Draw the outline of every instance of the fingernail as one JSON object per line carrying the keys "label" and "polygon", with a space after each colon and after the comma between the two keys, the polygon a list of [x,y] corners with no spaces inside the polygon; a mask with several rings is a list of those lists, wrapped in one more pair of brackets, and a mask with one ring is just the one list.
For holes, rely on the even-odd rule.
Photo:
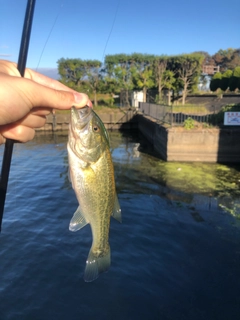
{"label": "fingernail", "polygon": [[91,101],[89,100],[87,104],[88,107],[92,108],[93,106]]}
{"label": "fingernail", "polygon": [[75,93],[74,94],[75,101],[77,104],[81,103],[84,97],[83,94],[77,92]]}

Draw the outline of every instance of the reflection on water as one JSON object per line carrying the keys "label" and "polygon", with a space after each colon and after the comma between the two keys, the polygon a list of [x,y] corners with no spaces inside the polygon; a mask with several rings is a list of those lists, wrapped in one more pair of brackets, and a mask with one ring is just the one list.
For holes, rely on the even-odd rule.
{"label": "reflection on water", "polygon": [[195,207],[216,209],[220,207],[240,218],[240,209],[239,205],[240,193],[240,166],[235,165],[231,166],[219,164],[171,162],[166,162],[158,158],[151,146],[144,138],[136,132],[127,133],[125,139],[116,132],[111,134],[113,151],[112,154],[117,178],[117,185],[121,193],[122,192],[147,193],[156,194],[167,197],[169,200],[191,204]]}
{"label": "reflection on water", "polygon": [[[68,224],[78,204],[68,179],[67,150],[66,152],[67,133],[38,134],[34,141],[24,144],[15,144],[14,149],[2,233],[0,237],[0,319],[8,320],[23,319],[35,320],[96,319],[132,320],[136,319],[177,320],[227,319],[238,320],[240,316],[240,285],[239,268],[240,262],[239,195],[240,167],[215,164],[187,163],[167,163],[158,158],[147,141],[137,132],[110,132],[111,145],[115,171],[117,189],[123,217],[123,224],[111,220],[110,237],[110,244],[112,252],[112,264],[108,273],[101,275],[95,282],[86,284],[82,278],[86,259],[92,238],[89,226],[76,233],[71,233],[68,229]],[[1,157],[4,147],[0,147]]]}

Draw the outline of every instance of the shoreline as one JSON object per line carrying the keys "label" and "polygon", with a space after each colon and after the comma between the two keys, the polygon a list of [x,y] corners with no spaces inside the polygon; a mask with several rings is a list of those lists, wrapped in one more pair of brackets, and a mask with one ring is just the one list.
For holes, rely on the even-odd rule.
{"label": "shoreline", "polygon": [[[106,112],[96,112],[101,119],[105,125],[106,129],[111,130],[128,129],[137,128],[137,121],[133,118],[136,114],[136,110],[129,110],[125,111],[104,113]],[[52,132],[59,131],[68,130],[69,126],[70,118],[70,114],[60,114],[51,114],[47,116],[46,124],[43,127],[36,129],[36,132],[43,131],[54,131]]]}
{"label": "shoreline", "polygon": [[[155,119],[141,114],[135,110],[129,110],[125,112],[103,113],[98,113],[107,130],[132,129],[138,129],[153,146],[160,158],[166,161],[198,162],[227,163],[240,163],[240,128],[234,127],[203,129],[197,129],[185,130],[182,128],[172,127],[168,127],[158,123]],[[50,131],[52,132],[68,130],[69,126],[70,114],[50,114],[44,127],[35,131],[39,132]]]}

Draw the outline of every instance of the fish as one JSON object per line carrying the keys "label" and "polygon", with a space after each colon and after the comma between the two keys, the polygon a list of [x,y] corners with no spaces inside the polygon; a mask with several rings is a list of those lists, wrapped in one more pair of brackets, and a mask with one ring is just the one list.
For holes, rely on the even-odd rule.
{"label": "fish", "polygon": [[84,275],[85,282],[90,282],[98,278],[100,273],[108,271],[111,263],[111,257],[109,241],[109,236],[110,220],[111,216],[122,223],[121,210],[116,190],[114,172],[114,168],[111,155],[109,138],[108,133],[103,123],[98,115],[91,108],[87,106],[81,109],[71,108],[71,118],[69,126],[68,144],[67,144],[69,168],[69,179],[75,192],[79,205],[72,218],[69,225],[69,230],[75,232],[81,229],[89,223],[92,231],[92,245],[87,258]]}

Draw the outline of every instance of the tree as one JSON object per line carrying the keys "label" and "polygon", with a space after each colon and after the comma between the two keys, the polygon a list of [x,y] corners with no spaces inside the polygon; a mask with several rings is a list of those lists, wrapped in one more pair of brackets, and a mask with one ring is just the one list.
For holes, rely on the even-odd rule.
{"label": "tree", "polygon": [[93,92],[94,96],[94,105],[97,106],[97,93],[100,86],[101,76],[101,72],[100,74],[102,64],[100,61],[96,60],[85,60],[86,75],[88,80],[89,85],[91,88]]}
{"label": "tree", "polygon": [[168,90],[168,105],[172,104],[171,103],[171,98],[170,91],[174,88],[174,84],[176,80],[174,76],[174,73],[172,71],[168,70],[166,70],[163,74],[162,82],[164,86],[164,88]]}
{"label": "tree", "polygon": [[237,66],[239,66],[240,64],[240,49],[237,49],[229,48],[225,50],[220,49],[217,53],[212,56],[216,64],[216,65],[220,66],[220,71],[223,72],[224,72],[229,69],[232,70]]}
{"label": "tree", "polygon": [[230,82],[230,78],[231,78],[233,73],[232,70],[228,70],[226,71],[222,74],[222,78],[220,82],[220,89],[224,91],[226,91],[229,87]]}
{"label": "tree", "polygon": [[210,83],[210,89],[211,91],[215,91],[220,88],[222,76],[223,75],[219,72],[218,72],[214,74]]}
{"label": "tree", "polygon": [[99,86],[99,82],[101,78],[101,62],[97,60],[68,59],[61,58],[57,61],[58,65],[58,71],[61,77],[60,81],[71,88],[75,90],[80,90],[89,93],[89,91],[93,92],[94,96],[94,104],[97,105],[97,94]]}
{"label": "tree", "polygon": [[193,54],[199,54],[203,56],[204,56],[204,58],[202,64],[205,65],[216,65],[214,60],[213,58],[208,52],[204,51],[195,51],[197,52],[193,52]]}
{"label": "tree", "polygon": [[180,96],[179,95],[183,88],[183,84],[182,80],[174,75],[174,79],[175,79],[174,83],[172,85],[172,91],[173,95],[172,99],[173,103],[176,99],[178,101]]}
{"label": "tree", "polygon": [[240,66],[240,49],[236,49],[233,53],[231,57],[231,61],[229,61],[228,68],[232,70],[237,67]]}
{"label": "tree", "polygon": [[176,73],[176,77],[180,79],[182,83],[183,88],[182,91],[182,104],[185,104],[186,98],[189,91],[197,81],[201,72],[202,63],[204,58],[204,56],[200,54],[185,54],[187,55],[182,55],[174,57],[171,60],[171,70]]}
{"label": "tree", "polygon": [[134,84],[137,89],[142,89],[143,91],[143,102],[146,102],[146,98],[147,90],[148,89],[154,86],[153,75],[153,68],[152,68],[154,57],[153,55],[135,53],[131,56],[133,63],[133,65],[131,69],[133,81]]}
{"label": "tree", "polygon": [[232,91],[236,91],[238,88],[240,91],[240,66],[238,66],[234,68],[233,73],[229,81],[229,89]]}
{"label": "tree", "polygon": [[60,76],[61,76],[60,81],[71,88],[75,90],[79,90],[80,85],[82,82],[85,75],[85,72],[83,64],[83,60],[79,59],[68,59],[62,58],[57,61],[58,67],[58,72]]}
{"label": "tree", "polygon": [[115,89],[118,93],[122,90],[126,91],[126,95],[124,95],[125,99],[124,103],[128,106],[130,106],[129,101],[129,97],[128,92],[133,89],[133,83],[132,74],[131,70],[133,66],[133,62],[131,56],[132,55],[121,54],[118,54],[114,55],[108,55],[105,57],[104,68],[105,78],[105,82],[107,81],[116,86]]}
{"label": "tree", "polygon": [[168,60],[167,56],[156,56],[153,62],[153,74],[156,87],[157,85],[158,91],[159,101],[163,100],[162,99],[162,91],[165,86],[166,74],[164,75],[165,72],[167,68]]}

